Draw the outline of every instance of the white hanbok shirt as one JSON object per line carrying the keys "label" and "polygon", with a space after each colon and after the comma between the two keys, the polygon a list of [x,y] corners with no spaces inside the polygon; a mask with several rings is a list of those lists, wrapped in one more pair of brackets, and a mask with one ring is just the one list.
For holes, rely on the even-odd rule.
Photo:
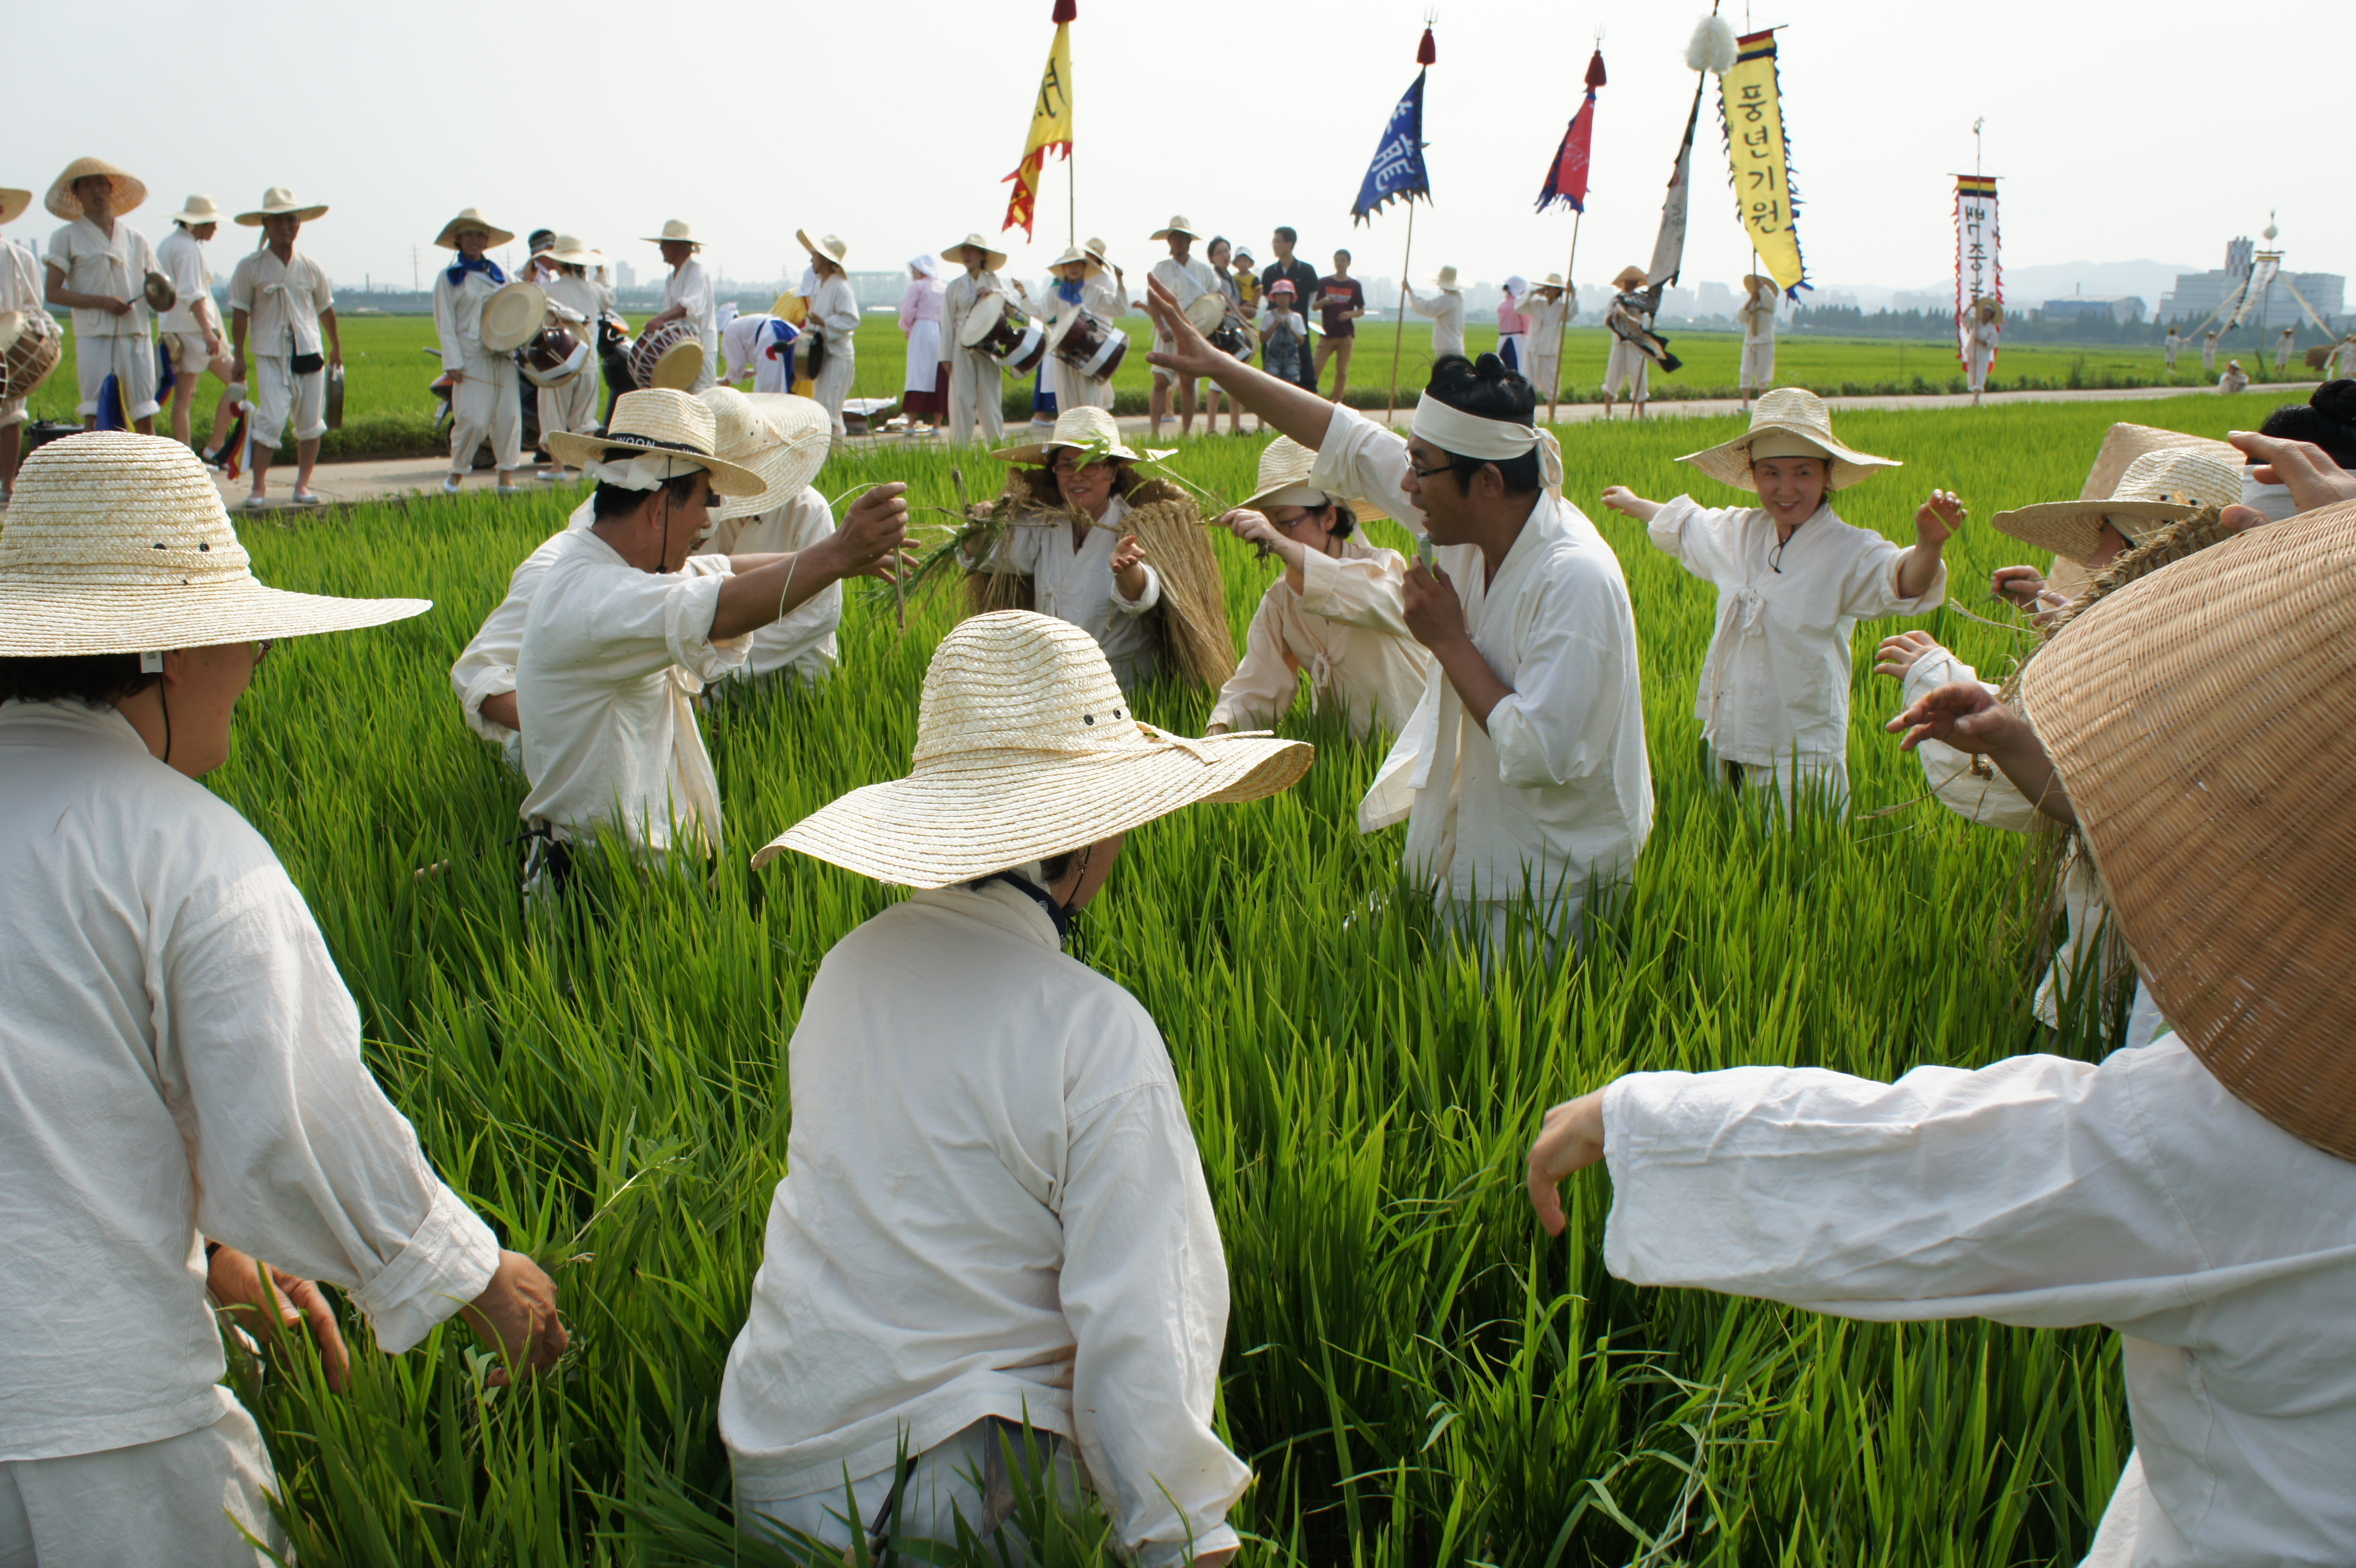
{"label": "white hanbok shirt", "polygon": [[776,338],[775,330],[781,319],[768,313],[735,316],[721,332],[722,349],[716,380],[734,384],[749,372],[754,376],[755,392],[784,393],[790,392],[791,352],[783,347],[775,357],[768,352]]}
{"label": "white hanbok shirt", "polygon": [[45,285],[39,264],[28,248],[0,237],[0,311],[16,311],[46,317]]}
{"label": "white hanbok shirt", "polygon": [[1430,295],[1410,295],[1408,299],[1409,309],[1432,320],[1431,338],[1435,357],[1466,354],[1466,306],[1462,294],[1454,291],[1440,291]]}
{"label": "white hanbok shirt", "polygon": [[0,816],[0,904],[11,916],[0,955],[0,1463],[95,1453],[176,1436],[211,1424],[236,1405],[226,1387],[220,1331],[206,1302],[204,1236],[352,1292],[385,1351],[402,1351],[484,1290],[498,1264],[493,1234],[442,1181],[361,1059],[359,1015],[303,897],[262,835],[220,797],[157,760],[119,711],[75,703],[0,704],[0,766],[10,809]]}
{"label": "white hanbok shirt", "polygon": [[[837,629],[842,615],[843,585],[839,580],[802,602],[786,615],[751,633],[751,649],[746,662],[727,673],[739,679],[761,676],[789,669],[803,681],[814,682],[830,675],[838,660]],[[835,519],[826,498],[814,488],[809,487],[763,513],[717,523],[712,535],[689,560],[708,562],[712,557],[803,551],[835,533]]]}
{"label": "white hanbok shirt", "polygon": [[1735,312],[1743,328],[1743,342],[1745,347],[1760,347],[1771,345],[1775,341],[1776,299],[1772,294],[1754,302],[1748,300]]}
{"label": "white hanbok shirt", "polygon": [[1173,257],[1166,256],[1151,267],[1151,276],[1161,281],[1171,293],[1182,311],[1205,294],[1220,292],[1218,274],[1199,256],[1191,255],[1183,265]]}
{"label": "white hanbok shirt", "polygon": [[643,849],[661,854],[679,843],[706,854],[718,850],[723,825],[716,779],[690,700],[703,685],[742,664],[752,646],[749,636],[715,642],[709,635],[727,567],[726,557],[703,557],[705,567],[675,575],[648,574],[632,565],[589,528],[562,535],[530,601],[515,671],[524,770],[532,787],[519,812],[527,824],[547,823],[559,840],[581,840],[609,825]]}
{"label": "white hanbok shirt", "polygon": [[709,275],[700,261],[691,256],[666,278],[660,311],[680,306],[684,311],[684,320],[695,332],[704,350],[706,367],[718,367],[720,360],[716,301]]}
{"label": "white hanbok shirt", "polygon": [[508,359],[486,349],[480,338],[480,317],[485,301],[503,285],[493,281],[487,273],[477,270],[467,271],[459,285],[451,285],[446,265],[436,272],[434,288],[434,317],[445,371],[466,371],[470,358],[480,366],[481,361]]}
{"label": "white hanbok shirt", "polygon": [[1552,362],[1559,357],[1561,337],[1570,302],[1568,294],[1550,302],[1534,288],[1519,304],[1518,308],[1530,323],[1526,338],[1533,361]]}
{"label": "white hanbok shirt", "polygon": [[1353,737],[1363,739],[1376,724],[1393,736],[1405,727],[1429,681],[1432,656],[1408,634],[1403,617],[1404,559],[1398,552],[1368,546],[1355,535],[1340,541],[1339,558],[1312,548],[1304,557],[1301,589],[1292,588],[1289,574],[1280,575],[1267,590],[1248,628],[1243,658],[1221,692],[1207,723],[1238,730],[1269,727],[1291,711],[1302,675],[1308,676],[1312,713],[1332,703],[1344,707]]}
{"label": "white hanbok shirt", "polygon": [[2030,1328],[2104,1325],[2120,1331],[2136,1449],[2088,1561],[2156,1568],[2356,1563],[2356,1166],[2304,1144],[2232,1096],[2172,1035],[2095,1065],[2047,1055],[2014,1058],[1976,1071],[1922,1066],[1889,1085],[1815,1069],[1751,1067],[1705,1074],[1640,1073],[1617,1079],[1602,1101],[1613,1202],[1603,1247],[1608,1270],[1635,1284],[1701,1287],[1873,1322],[1980,1317]]}
{"label": "white hanbok shirt", "polygon": [[1128,992],[1061,952],[1048,917],[1018,889],[995,886],[916,893],[868,921],[830,950],[807,992],[788,1054],[793,1103],[786,1176],[776,1189],[747,1321],[729,1354],[718,1415],[740,1499],[789,1499],[865,1477],[991,1416],[1073,1438],[1127,1552],[1154,1567],[1237,1544],[1224,1517],[1250,1477],[1211,1425],[1229,1299],[1221,1239],[1167,1051],[1151,1018]]}
{"label": "white hanbok shirt", "polygon": [[1715,628],[1702,668],[1695,711],[1705,738],[1720,758],[1756,767],[1789,766],[1832,773],[1845,782],[1854,627],[1860,618],[1926,612],[1943,602],[1947,571],[1943,558],[1927,591],[1912,599],[1900,596],[1897,578],[1904,549],[1878,532],[1847,524],[1825,502],[1778,551],[1774,521],[1763,508],[1706,509],[1681,495],[1662,506],[1647,526],[1650,542],[1719,592]]}
{"label": "white hanbok shirt", "polygon": [[962,335],[967,318],[979,301],[987,295],[1007,295],[1002,281],[995,272],[986,269],[971,275],[961,271],[945,285],[942,299],[942,336],[944,353],[962,347]]}
{"label": "white hanbok shirt", "polygon": [[[594,357],[596,351],[595,323],[615,306],[612,289],[585,274],[576,276],[561,271],[540,285],[562,318],[586,330],[579,334],[589,344]],[[589,370],[594,373],[595,367],[594,358]]]}
{"label": "white hanbok shirt", "polygon": [[1101,522],[1086,530],[1082,542],[1076,549],[1069,523],[1011,527],[996,561],[1001,565],[1033,577],[1034,610],[1077,625],[1095,639],[1125,691],[1154,676],[1159,663],[1158,628],[1146,617],[1161,603],[1161,576],[1150,562],[1141,563],[1148,579],[1144,591],[1134,602],[1123,597],[1110,570],[1110,559],[1125,532],[1120,521],[1130,508],[1124,498],[1112,496]]}
{"label": "white hanbok shirt", "polygon": [[201,337],[207,331],[195,308],[199,300],[209,300],[212,279],[201,244],[188,229],[176,222],[155,250],[158,269],[171,281],[177,296],[175,306],[158,319],[161,331]]}
{"label": "white hanbok shirt", "polygon": [[[1590,878],[1607,885],[1628,878],[1652,824],[1654,801],[1645,744],[1636,631],[1622,571],[1611,548],[1577,507],[1543,491],[1492,583],[1477,545],[1437,546],[1434,560],[1454,583],[1472,642],[1512,693],[1493,708],[1486,730],[1469,717],[1452,682],[1435,660],[1416,708],[1358,809],[1362,832],[1408,821],[1406,864],[1448,900],[1494,905],[1518,898],[1526,884],[1537,897],[1574,909]],[[1414,533],[1428,532],[1423,514],[1399,489],[1410,464],[1406,440],[1348,408],[1336,406],[1308,483],[1327,492],[1376,498]]]}
{"label": "white hanbok shirt", "polygon": [[229,290],[230,307],[248,312],[247,348],[251,354],[278,358],[323,351],[321,315],[333,307],[332,285],[323,267],[298,252],[290,263],[281,263],[276,254],[265,247],[241,258],[233,271]]}
{"label": "white hanbok shirt", "polygon": [[145,236],[117,218],[111,239],[86,217],[77,219],[52,233],[47,264],[62,272],[66,290],[131,299],[131,309],[120,317],[102,308],[71,307],[74,338],[146,336],[152,314],[143,294],[146,274],[158,270],[155,253]]}
{"label": "white hanbok shirt", "polygon": [[845,278],[838,273],[826,278],[809,301],[809,318],[824,328],[827,357],[830,362],[852,357],[855,352],[855,336],[861,316],[856,297]]}

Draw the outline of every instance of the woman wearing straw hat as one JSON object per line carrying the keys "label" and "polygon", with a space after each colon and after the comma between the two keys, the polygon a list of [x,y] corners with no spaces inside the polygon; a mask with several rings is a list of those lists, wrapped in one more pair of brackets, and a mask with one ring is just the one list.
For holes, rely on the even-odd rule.
{"label": "woman wearing straw hat", "polygon": [[1434,359],[1466,356],[1466,307],[1458,282],[1457,269],[1451,264],[1440,267],[1430,298],[1419,296],[1410,285],[1405,285],[1408,308],[1432,320],[1431,339]]}
{"label": "woman wearing straw hat", "polygon": [[1626,390],[1632,402],[1631,418],[1641,418],[1649,397],[1649,368],[1653,359],[1652,345],[1658,341],[1651,328],[1665,285],[1648,285],[1644,269],[1631,265],[1613,279],[1614,297],[1605,319],[1612,337],[1603,386],[1604,417],[1608,418],[1619,392]]}
{"label": "woman wearing straw hat", "polygon": [[310,484],[326,429],[327,382],[342,375],[343,363],[330,279],[310,256],[295,254],[294,242],[303,224],[327,213],[327,205],[304,205],[286,188],[271,188],[259,209],[238,215],[239,225],[264,229],[263,246],[240,260],[230,283],[235,381],[246,381],[249,362],[252,368],[252,489],[245,506],[266,505],[268,467],[292,416],[299,469],[292,499],[298,504],[317,505],[321,499]]}
{"label": "woman wearing straw hat", "polygon": [[47,301],[71,308],[80,413],[86,429],[95,429],[111,380],[122,422],[143,434],[152,434],[157,365],[148,338],[147,279],[158,272],[155,255],[146,237],[120,220],[145,201],[145,184],[105,160],[87,157],[76,160],[54,180],[44,199],[48,211],[67,221],[51,238],[47,262]]}
{"label": "woman wearing straw hat", "polygon": [[274,591],[255,581],[209,474],[184,445],[112,432],[51,443],[29,461],[0,547],[0,765],[12,808],[0,822],[0,1243],[11,1262],[0,1279],[0,1562],[259,1567],[287,1550],[264,1494],[276,1487],[259,1430],[228,1389],[210,1288],[229,1320],[279,1349],[294,1336],[276,1308],[306,1307],[331,1386],[342,1387],[346,1363],[334,1316],[306,1276],[337,1283],[371,1319],[379,1348],[397,1354],[457,1313],[519,1372],[549,1366],[566,1347],[551,1280],[525,1256],[501,1251],[489,1228],[441,1180],[362,1061],[359,1015],[303,897],[255,827],[198,779],[229,755],[234,709],[272,645],[292,637],[381,625],[428,609],[421,600],[355,600]]}
{"label": "woman wearing straw hat", "polygon": [[[216,234],[220,212],[210,196],[191,195],[172,220],[172,230],[156,246],[157,266],[174,289],[175,304],[159,317],[159,340],[170,360],[175,375],[170,413],[174,438],[202,453],[216,440],[227,446],[238,403],[244,396],[210,293],[214,280],[202,247]],[[224,385],[209,439],[199,445],[193,437],[193,406],[201,378],[209,371]]]}
{"label": "woman wearing straw hat", "polygon": [[2000,302],[1992,297],[1975,297],[1968,306],[1964,332],[1967,382],[1975,407],[1980,403],[1997,351],[2003,327],[2004,314]]}
{"label": "woman wearing straw hat", "polygon": [[720,353],[716,299],[710,275],[695,257],[702,243],[694,238],[691,225],[682,220],[668,220],[659,234],[646,241],[658,246],[670,273],[665,283],[661,309],[648,321],[642,331],[652,331],[678,321],[687,321],[704,349],[703,367],[689,392],[699,392],[713,383]]}
{"label": "woman wearing straw hat", "polygon": [[491,246],[510,243],[515,234],[489,223],[476,209],[467,208],[445,225],[434,243],[457,254],[449,266],[434,274],[434,313],[445,374],[452,381],[451,467],[441,490],[445,496],[457,494],[479,448],[487,441],[494,450],[499,496],[516,495],[514,476],[521,462],[520,378],[511,355],[486,348],[481,331],[484,304],[508,281],[503,269],[485,253]]}
{"label": "woman wearing straw hat", "polygon": [[1753,392],[1764,392],[1772,385],[1778,290],[1773,279],[1754,274],[1744,277],[1745,302],[1737,311],[1743,331],[1738,383],[1746,413]]}
{"label": "woman wearing straw hat", "polygon": [[[1199,236],[1183,215],[1173,215],[1166,226],[1149,236],[1151,240],[1166,243],[1170,254],[1151,266],[1149,282],[1157,281],[1185,308],[1205,295],[1219,293],[1217,277],[1205,260],[1191,257],[1191,246]],[[1168,413],[1172,381],[1177,383],[1182,434],[1190,434],[1198,394],[1194,376],[1173,376],[1157,368],[1151,378],[1149,439],[1158,440],[1162,425]],[[1171,344],[1157,338],[1155,348],[1165,350]]]}
{"label": "woman wearing straw hat", "polygon": [[680,848],[699,858],[718,849],[723,827],[717,787],[689,701],[703,685],[744,663],[753,633],[846,576],[892,576],[906,525],[903,485],[882,485],[860,499],[842,530],[796,553],[713,557],[689,572],[688,557],[707,533],[714,499],[761,499],[768,488],[760,469],[717,456],[717,424],[710,406],[681,392],[649,390],[625,394],[605,435],[553,435],[552,450],[596,481],[589,526],[567,532],[531,596],[514,671],[515,711],[530,792],[519,809],[533,843],[526,870],[527,893],[561,892],[570,875],[573,846],[609,829],[651,857]]}
{"label": "woman wearing straw hat", "polygon": [[1916,513],[1916,541],[1911,550],[1838,518],[1826,497],[1899,463],[1854,451],[1835,438],[1824,401],[1804,389],[1780,389],[1761,396],[1744,436],[1681,458],[1717,481],[1757,493],[1759,506],[1706,510],[1686,495],[1657,504],[1615,484],[1604,492],[1605,505],[1646,523],[1651,542],[1719,591],[1716,627],[1703,663],[1696,707],[1714,782],[1778,791],[1787,817],[1801,794],[1821,790],[1824,804],[1845,815],[1848,798],[1847,762],[1852,631],[1858,619],[1925,613],[1944,601],[1946,575],[1942,551],[1965,512],[1953,495],[1936,490]]}
{"label": "woman wearing straw hat", "polygon": [[[1047,323],[1052,330],[1072,317],[1086,313],[1117,330],[1117,321],[1130,308],[1125,285],[1107,281],[1108,268],[1098,256],[1078,247],[1068,247],[1050,268],[1057,280],[1048,301]],[[1109,411],[1115,406],[1112,381],[1108,376],[1088,376],[1082,368],[1051,352],[1044,362],[1054,369],[1054,390],[1058,410],[1090,407]]]}
{"label": "woman wearing straw hat", "polygon": [[[557,234],[541,259],[541,287],[550,303],[551,314],[565,323],[590,349],[591,356],[578,374],[559,385],[537,387],[539,426],[543,435],[562,432],[587,435],[599,425],[600,381],[596,359],[601,322],[616,305],[613,290],[592,274],[592,268],[602,267],[605,259],[573,234]],[[542,478],[569,482],[578,478],[576,471],[556,464],[542,472]]]}
{"label": "woman wearing straw hat", "polygon": [[[834,515],[827,498],[811,485],[828,456],[831,438],[825,410],[809,398],[787,394],[744,393],[717,386],[702,395],[715,415],[718,455],[743,464],[761,476],[767,489],[760,498],[726,498],[712,510],[713,532],[691,557],[691,562],[725,555],[735,559],[811,551],[836,532]],[[718,691],[730,682],[749,682],[775,675],[791,675],[798,685],[812,685],[830,676],[838,660],[837,629],[842,614],[842,584],[836,580],[754,633],[745,662],[723,673]]]}
{"label": "woman wearing straw hat", "polygon": [[1527,378],[1534,391],[1545,396],[1549,402],[1549,418],[1560,387],[1559,364],[1567,319],[1575,312],[1575,302],[1558,273],[1550,273],[1521,300],[1521,310],[1530,322],[1528,333],[1531,366]]}
{"label": "woman wearing straw hat", "polygon": [[2111,910],[2172,1032],[2095,1063],[2032,1054],[1970,1071],[1926,1066],[1889,1085],[1811,1068],[1633,1074],[1552,1110],[1527,1162],[1530,1199],[1549,1233],[1565,1228],[1558,1183],[1599,1161],[1611,1167],[1604,1265],[1632,1283],[1719,1290],[1869,1322],[1980,1317],[2035,1329],[2104,1325],[2118,1332],[2135,1444],[2084,1561],[2101,1564],[2335,1564],[2356,1562],[2356,1501],[2346,1458],[2356,1447],[2356,861],[2347,829],[2356,800],[2356,749],[2314,742],[2356,724],[2350,652],[2356,648],[2356,507],[2339,507],[2215,545],[2114,594],[2048,644],[2023,671],[2018,711],[1973,682],[1939,688],[1890,726],[1988,756],[2021,792],[2087,837]]}
{"label": "woman wearing straw hat", "polygon": [[[854,382],[860,307],[843,268],[848,247],[841,238],[830,234],[813,240],[806,231],[797,231],[797,239],[805,247],[819,283],[809,304],[809,321],[822,336],[825,359],[816,376],[812,397],[828,411],[833,435],[839,438],[847,434],[841,412]],[[995,367],[991,386],[995,389]]]}
{"label": "woman wearing straw hat", "polygon": [[[0,236],[0,317],[13,317],[21,324],[17,329],[61,337],[61,330],[44,308],[45,287],[39,265],[29,249]],[[0,506],[11,492],[21,455],[21,428],[26,420],[26,398],[22,393],[0,399]],[[0,188],[0,227],[16,220],[31,207],[34,193],[27,189]]]}
{"label": "woman wearing straw hat", "polygon": [[940,252],[946,260],[961,267],[961,274],[948,283],[942,301],[942,335],[950,363],[947,437],[958,444],[973,438],[995,445],[1004,439],[1003,403],[1000,365],[986,353],[963,347],[962,335],[968,317],[977,308],[996,309],[1007,292],[999,272],[1007,263],[1006,253],[991,249],[979,233],[973,233]]}
{"label": "woman wearing straw hat", "polygon": [[746,1323],[730,1350],[718,1413],[740,1517],[835,1554],[919,1541],[1023,1552],[1025,1541],[998,1538],[1022,1482],[1070,1509],[1085,1476],[1101,1499],[1123,1560],[1212,1568],[1238,1550],[1226,1514],[1251,1478],[1213,1425],[1228,1294],[1222,1243],[1165,1044],[1135,997],[1060,950],[1072,920],[1104,886],[1129,832],[1192,803],[1256,801],[1290,787],[1312,759],[1307,745],[1266,737],[1179,738],[1138,722],[1099,650],[1077,629],[1044,616],[1007,611],[965,620],[939,644],[924,681],[911,776],[854,790],[796,824],[755,857],[756,867],[787,849],[913,892],[835,945],[809,987],[789,1052],[792,1105],[787,1176],[777,1187]]}
{"label": "woman wearing straw hat", "polygon": [[1368,546],[1355,534],[1358,521],[1384,515],[1368,501],[1346,502],[1309,482],[1317,454],[1281,435],[1266,447],[1259,461],[1257,493],[1218,521],[1282,563],[1284,571],[1266,592],[1247,634],[1245,655],[1220,693],[1206,726],[1210,734],[1268,727],[1289,715],[1307,675],[1312,714],[1328,703],[1340,709],[1354,738],[1363,740],[1376,725],[1394,736],[1405,728],[1430,678],[1431,656],[1410,636],[1404,618],[1405,559],[1396,551]]}

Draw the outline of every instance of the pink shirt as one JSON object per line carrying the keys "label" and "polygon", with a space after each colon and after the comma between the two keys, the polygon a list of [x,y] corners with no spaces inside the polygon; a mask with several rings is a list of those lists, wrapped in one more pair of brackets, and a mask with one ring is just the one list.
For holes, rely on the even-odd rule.
{"label": "pink shirt", "polygon": [[1505,335],[1526,334],[1531,329],[1530,318],[1517,311],[1513,295],[1507,295],[1501,303],[1497,312],[1500,332]]}
{"label": "pink shirt", "polygon": [[912,279],[901,300],[899,307],[899,322],[904,330],[911,329],[918,320],[938,321],[942,319],[942,287],[928,280]]}

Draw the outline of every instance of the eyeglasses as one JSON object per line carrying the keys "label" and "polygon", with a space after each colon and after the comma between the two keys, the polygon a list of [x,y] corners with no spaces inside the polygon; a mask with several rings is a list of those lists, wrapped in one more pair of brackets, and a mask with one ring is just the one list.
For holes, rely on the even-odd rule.
{"label": "eyeglasses", "polygon": [[1427,469],[1410,467],[1409,473],[1419,479],[1425,479],[1445,474],[1452,474],[1457,471],[1451,464]]}
{"label": "eyeglasses", "polygon": [[267,659],[271,651],[273,639],[260,639],[255,644],[256,651],[253,666],[254,671],[258,671]]}

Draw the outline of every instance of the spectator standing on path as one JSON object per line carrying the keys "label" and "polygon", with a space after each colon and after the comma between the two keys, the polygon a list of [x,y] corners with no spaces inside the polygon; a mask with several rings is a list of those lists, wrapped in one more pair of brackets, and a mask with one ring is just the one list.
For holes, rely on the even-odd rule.
{"label": "spectator standing on path", "polygon": [[235,381],[246,381],[249,363],[252,369],[252,489],[246,507],[266,504],[268,467],[291,420],[297,450],[298,474],[292,499],[299,505],[317,505],[321,499],[310,485],[327,425],[326,397],[328,380],[342,373],[343,361],[329,277],[316,261],[295,252],[294,242],[304,223],[327,212],[326,205],[302,205],[285,187],[268,189],[260,209],[238,215],[240,225],[264,229],[265,244],[239,262],[230,285]]}
{"label": "spectator standing on path", "polygon": [[2178,368],[2178,358],[2184,340],[2175,326],[2170,324],[2163,342],[2166,368],[2172,375]]}
{"label": "spectator standing on path", "polygon": [[157,263],[176,292],[176,304],[160,317],[159,330],[175,371],[171,413],[173,438],[195,447],[192,427],[194,402],[202,377],[209,370],[224,387],[206,447],[228,436],[241,393],[227,344],[210,291],[214,280],[201,247],[216,234],[220,209],[209,196],[192,195],[173,220],[173,229],[156,247]]}
{"label": "spectator standing on path", "polygon": [[80,413],[86,429],[97,429],[103,383],[113,378],[123,419],[141,434],[153,434],[156,363],[147,332],[151,313],[144,292],[147,276],[158,271],[155,252],[145,235],[119,220],[146,199],[145,184],[103,160],[85,157],[69,166],[49,188],[44,202],[48,211],[68,222],[52,236],[47,262],[47,302],[71,307]]}
{"label": "spectator standing on path", "polygon": [[2202,366],[2204,375],[2215,374],[2216,360],[2218,349],[2218,334],[2211,329],[2204,334],[2202,352]]}
{"label": "spectator standing on path", "polygon": [[928,253],[912,258],[908,264],[911,280],[904,291],[898,312],[899,324],[906,338],[902,411],[907,419],[905,435],[930,434],[943,416],[947,407],[948,363],[943,352],[942,322],[946,284],[941,278],[938,259]]}
{"label": "spectator standing on path", "polygon": [[[1263,295],[1280,278],[1289,279],[1294,284],[1296,300],[1304,303],[1315,297],[1319,282],[1315,269],[1295,256],[1298,233],[1291,226],[1279,226],[1273,231],[1270,243],[1278,259],[1261,271],[1260,281]],[[1315,367],[1304,361],[1301,378],[1295,382],[1313,393],[1317,389]]]}
{"label": "spectator standing on path", "polygon": [[1339,403],[1344,401],[1355,337],[1355,322],[1366,313],[1363,285],[1348,274],[1354,257],[1346,249],[1333,252],[1334,274],[1317,281],[1315,296],[1322,317],[1323,341],[1320,345],[1307,382],[1312,390],[1321,379],[1329,358],[1336,360],[1332,401]]}

